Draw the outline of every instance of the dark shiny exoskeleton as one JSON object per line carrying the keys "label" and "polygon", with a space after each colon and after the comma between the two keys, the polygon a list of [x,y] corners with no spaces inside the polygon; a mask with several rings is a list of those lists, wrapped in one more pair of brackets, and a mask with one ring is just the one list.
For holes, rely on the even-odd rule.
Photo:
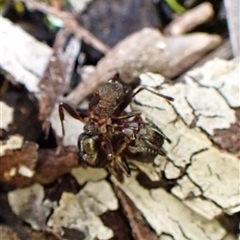
{"label": "dark shiny exoskeleton", "polygon": [[131,103],[132,99],[136,94],[145,89],[157,95],[165,98],[171,102],[173,99],[158,93],[146,87],[140,85],[137,89],[133,90],[130,86],[120,79],[119,74],[117,74],[111,79],[96,92],[89,104],[89,116],[83,119],[67,104],[62,102],[59,105],[59,113],[64,136],[64,129],[63,125],[64,115],[64,109],[74,118],[79,120],[85,123],[84,128],[84,132],[79,136],[78,143],[78,151],[79,161],[90,167],[107,168],[119,181],[123,181],[123,174],[130,176],[130,170],[127,161],[128,156],[133,156],[140,157],[144,162],[149,157],[153,157],[157,155],[166,155],[162,147],[165,140],[170,141],[161,132],[142,120],[141,116],[141,112],[132,110],[127,112],[126,107]]}

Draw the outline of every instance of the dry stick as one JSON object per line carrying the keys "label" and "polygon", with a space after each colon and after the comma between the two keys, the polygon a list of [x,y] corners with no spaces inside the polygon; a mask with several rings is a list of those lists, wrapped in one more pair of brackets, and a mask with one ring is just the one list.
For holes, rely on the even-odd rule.
{"label": "dry stick", "polygon": [[28,8],[28,9],[41,11],[42,12],[46,14],[50,14],[61,19],[63,22],[68,31],[74,33],[77,38],[82,38],[84,41],[93,46],[100,51],[104,53],[108,52],[109,48],[108,46],[103,43],[88,31],[79,25],[73,16],[73,14],[68,12],[62,11],[60,11],[42,2],[38,2],[33,0],[14,0],[16,1],[20,1],[25,3]]}
{"label": "dry stick", "polygon": [[205,2],[188,11],[184,14],[180,16],[175,19],[165,28],[164,32],[167,36],[168,35],[174,36],[181,35],[190,31],[196,27],[197,26],[209,20],[214,16],[214,12],[213,7],[209,2]]}
{"label": "dry stick", "polygon": [[65,67],[63,61],[61,61],[61,56],[64,43],[64,31],[59,31],[56,37],[55,42],[53,48],[53,53],[43,76],[39,85],[41,93],[39,101],[39,120],[43,121],[43,129],[47,131],[49,126],[48,123],[48,119],[58,99],[63,93],[66,87],[65,78]]}

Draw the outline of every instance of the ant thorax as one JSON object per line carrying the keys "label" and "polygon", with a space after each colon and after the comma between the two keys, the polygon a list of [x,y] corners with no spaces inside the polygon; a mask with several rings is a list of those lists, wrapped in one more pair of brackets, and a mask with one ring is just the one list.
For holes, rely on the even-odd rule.
{"label": "ant thorax", "polygon": [[98,116],[99,119],[107,119],[110,117],[120,108],[120,112],[122,112],[124,108],[123,108],[119,106],[122,105],[127,99],[127,106],[128,104],[128,99],[132,92],[132,90],[130,86],[125,84],[125,83],[115,79],[110,79],[106,84],[101,87],[93,99],[93,103],[95,103],[96,104],[91,104],[91,114],[94,116]]}

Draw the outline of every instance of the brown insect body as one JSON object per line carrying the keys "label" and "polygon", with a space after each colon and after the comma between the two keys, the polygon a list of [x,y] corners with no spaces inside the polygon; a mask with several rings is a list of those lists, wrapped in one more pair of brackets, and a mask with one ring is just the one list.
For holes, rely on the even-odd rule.
{"label": "brown insect body", "polygon": [[132,88],[120,79],[119,74],[117,74],[111,79],[96,92],[89,104],[89,117],[82,119],[70,106],[65,103],[59,103],[59,113],[64,135],[64,129],[63,125],[64,115],[63,109],[65,109],[72,117],[85,123],[84,132],[79,136],[78,143],[78,151],[79,161],[88,166],[101,168],[106,167],[112,174],[116,176],[119,181],[123,181],[123,174],[130,176],[130,170],[126,159],[131,155],[145,159],[158,155],[166,155],[162,147],[164,140],[170,141],[162,133],[145,122],[141,117],[141,112],[135,111],[125,112],[125,108],[131,103],[132,97],[142,90],[145,89],[169,100],[173,100],[172,98],[159,94],[143,86],[141,86],[134,92]]}
{"label": "brown insect body", "polygon": [[92,99],[89,104],[89,111],[90,119],[96,122],[101,126],[107,123],[111,118],[112,117],[117,116],[122,113],[126,106],[122,106],[124,102],[127,106],[131,100],[132,90],[132,88],[120,79],[118,74],[117,74],[98,90],[94,95]]}

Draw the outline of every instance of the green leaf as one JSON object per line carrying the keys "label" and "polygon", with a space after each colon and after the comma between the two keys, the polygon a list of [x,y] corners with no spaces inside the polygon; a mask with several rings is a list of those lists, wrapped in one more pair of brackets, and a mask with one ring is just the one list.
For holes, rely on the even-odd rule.
{"label": "green leaf", "polygon": [[185,12],[187,10],[176,1],[178,0],[165,0],[165,1],[174,12],[181,14]]}

